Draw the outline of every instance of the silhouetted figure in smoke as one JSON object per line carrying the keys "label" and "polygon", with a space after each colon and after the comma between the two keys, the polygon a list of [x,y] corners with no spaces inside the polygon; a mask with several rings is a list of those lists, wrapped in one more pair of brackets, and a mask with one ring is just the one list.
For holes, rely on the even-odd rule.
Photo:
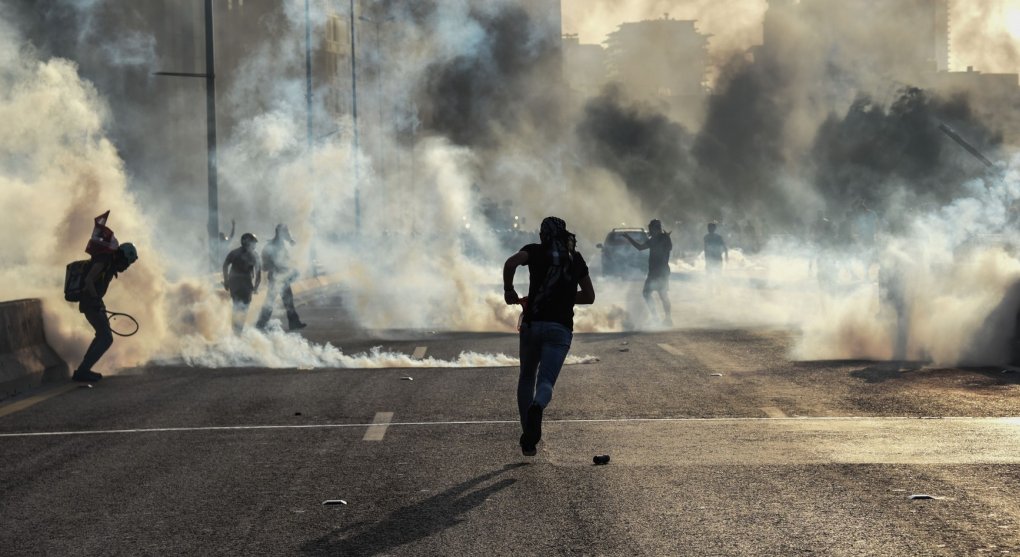
{"label": "silhouetted figure in smoke", "polygon": [[817,281],[823,286],[833,284],[838,274],[838,270],[830,251],[835,244],[837,235],[836,226],[828,219],[823,211],[819,211],[816,220],[811,227],[811,239],[815,249],[813,264],[815,268]]}
{"label": "silhouetted figure in smoke", "polygon": [[286,224],[278,224],[274,236],[262,250],[262,268],[266,272],[269,283],[267,295],[256,325],[260,329],[264,329],[272,315],[273,310],[278,294],[281,298],[287,313],[289,331],[303,328],[307,325],[301,321],[295,307],[293,293],[291,285],[298,275],[292,264],[290,250],[295,243]]}
{"label": "silhouetted figure in smoke", "polygon": [[704,251],[706,267],[706,272],[710,275],[717,275],[721,273],[724,261],[728,262],[728,249],[722,236],[716,233],[717,227],[717,223],[713,222],[708,224],[708,233],[704,237]]}
{"label": "silhouetted figure in smoke", "polygon": [[655,218],[648,224],[649,234],[645,241],[639,243],[626,233],[624,237],[638,250],[649,250],[648,272],[643,291],[643,296],[651,314],[655,313],[652,302],[652,291],[658,293],[663,309],[662,323],[667,326],[672,326],[671,305],[668,292],[670,275],[669,258],[672,248],[671,233],[663,232],[661,222]]}
{"label": "silhouetted figure in smoke", "polygon": [[261,266],[256,251],[257,239],[253,233],[244,233],[241,238],[241,247],[235,249],[228,254],[224,260],[222,270],[224,287],[230,294],[233,302],[232,323],[233,329],[237,334],[242,331],[252,297],[256,293],[261,282]]}
{"label": "silhouetted figure in smoke", "polygon": [[234,237],[236,228],[234,219],[231,219],[231,227],[229,235],[219,231],[217,238],[217,242],[215,246],[215,257],[214,264],[216,264],[223,260],[230,251],[230,243]]}
{"label": "silhouetted figure in smoke", "polygon": [[902,262],[894,255],[889,255],[881,262],[879,270],[879,286],[882,305],[894,312],[896,321],[894,337],[894,343],[892,359],[901,362],[907,359],[907,350],[909,330],[909,319],[906,290],[904,279],[905,273]]}
{"label": "silhouetted figure in smoke", "polygon": [[88,348],[80,364],[71,377],[74,381],[93,382],[101,380],[102,375],[91,369],[112,345],[113,335],[103,298],[111,282],[119,273],[123,272],[138,259],[137,251],[132,243],[123,243],[111,252],[96,253],[92,255],[85,276],[83,288],[79,303],[79,308],[95,331],[95,336]]}
{"label": "silhouetted figure in smoke", "polygon": [[551,400],[554,386],[571,345],[573,324],[573,305],[594,303],[595,295],[587,264],[579,252],[575,252],[576,238],[566,228],[564,220],[554,217],[548,217],[541,223],[540,244],[529,244],[506,260],[503,271],[504,297],[508,305],[522,303],[513,285],[516,269],[520,266],[528,266],[530,283],[527,297],[523,302],[523,313],[520,331],[520,373],[517,394],[517,399],[523,432],[520,438],[520,445],[524,456],[535,456],[541,436],[542,413]]}

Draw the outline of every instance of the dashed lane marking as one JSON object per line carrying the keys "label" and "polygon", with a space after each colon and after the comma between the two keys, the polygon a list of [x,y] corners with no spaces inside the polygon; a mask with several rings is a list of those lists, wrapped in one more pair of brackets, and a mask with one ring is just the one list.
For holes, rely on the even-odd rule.
{"label": "dashed lane marking", "polygon": [[657,345],[665,351],[675,356],[684,356],[683,352],[677,348],[669,344],[661,343]]}
{"label": "dashed lane marking", "polygon": [[82,385],[74,383],[69,383],[54,387],[43,392],[21,400],[16,400],[0,407],[0,418],[20,411],[51,398],[67,392]]}
{"label": "dashed lane marking", "polygon": [[372,425],[369,426],[363,438],[364,441],[382,441],[393,417],[394,413],[392,412],[376,412]]}
{"label": "dashed lane marking", "polygon": [[415,348],[415,349],[412,355],[412,359],[419,360],[423,360],[427,351],[427,346],[419,346]]}

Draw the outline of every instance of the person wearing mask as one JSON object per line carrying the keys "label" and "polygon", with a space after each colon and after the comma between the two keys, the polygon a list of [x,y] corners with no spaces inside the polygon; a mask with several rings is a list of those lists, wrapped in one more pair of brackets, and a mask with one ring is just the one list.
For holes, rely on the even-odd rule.
{"label": "person wearing mask", "polygon": [[[519,442],[524,456],[535,456],[541,437],[542,414],[551,400],[554,386],[571,345],[573,325],[573,305],[594,303],[595,295],[586,261],[576,250],[576,237],[567,230],[564,220],[548,216],[540,225],[540,243],[526,245],[506,260],[503,271],[504,299],[508,305],[523,303],[524,308],[520,330],[520,372],[517,393],[518,408],[523,432]],[[529,288],[526,300],[520,299],[514,287],[515,270],[521,266],[529,267]]]}
{"label": "person wearing mask", "polygon": [[269,285],[267,295],[256,325],[260,329],[264,329],[272,315],[273,309],[276,303],[277,295],[281,297],[286,310],[289,330],[293,331],[303,328],[307,325],[301,321],[295,307],[293,293],[291,285],[298,275],[297,271],[293,268],[290,249],[295,243],[286,224],[279,224],[276,228],[274,237],[267,243],[262,252],[262,268],[267,274]]}

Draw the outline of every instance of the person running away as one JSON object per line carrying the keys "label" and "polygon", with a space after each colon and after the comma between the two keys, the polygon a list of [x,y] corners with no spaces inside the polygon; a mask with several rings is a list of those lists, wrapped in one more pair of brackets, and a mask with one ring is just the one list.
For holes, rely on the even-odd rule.
{"label": "person running away", "polygon": [[522,303],[513,285],[517,266],[529,266],[529,286],[520,329],[520,373],[517,392],[518,409],[523,432],[520,438],[520,446],[524,456],[535,456],[541,437],[542,414],[551,400],[554,386],[571,345],[573,325],[574,304],[594,304],[595,295],[587,264],[581,254],[575,250],[576,237],[567,230],[564,220],[554,217],[548,217],[541,223],[539,244],[528,244],[507,259],[503,268],[504,298],[508,305]]}

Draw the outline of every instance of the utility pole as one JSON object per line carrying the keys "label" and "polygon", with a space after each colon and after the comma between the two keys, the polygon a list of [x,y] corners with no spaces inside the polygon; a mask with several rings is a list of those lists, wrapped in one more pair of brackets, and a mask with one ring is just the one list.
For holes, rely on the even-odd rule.
{"label": "utility pole", "polygon": [[211,259],[214,260],[219,257],[217,248],[219,232],[218,205],[217,148],[215,89],[214,47],[213,18],[213,0],[205,0],[206,81],[207,137],[208,160],[207,164],[208,180],[208,229]]}
{"label": "utility pole", "polygon": [[310,6],[310,0],[305,0],[306,46],[306,108],[307,120],[306,124],[308,157],[310,157],[313,145],[312,101],[312,68],[311,45]]}
{"label": "utility pole", "polygon": [[166,72],[154,72],[154,75],[176,77],[204,78],[206,84],[207,152],[208,194],[208,221],[207,225],[209,238],[210,261],[214,267],[219,256],[218,243],[219,229],[218,204],[217,157],[215,70],[213,19],[213,0],[205,0],[205,39],[206,73]]}
{"label": "utility pole", "polygon": [[354,0],[350,0],[350,31],[351,53],[352,91],[353,146],[353,157],[355,189],[355,218],[356,234],[360,234],[361,228],[360,183],[359,155],[360,149],[357,102],[357,81],[356,58],[355,17],[355,9]]}

